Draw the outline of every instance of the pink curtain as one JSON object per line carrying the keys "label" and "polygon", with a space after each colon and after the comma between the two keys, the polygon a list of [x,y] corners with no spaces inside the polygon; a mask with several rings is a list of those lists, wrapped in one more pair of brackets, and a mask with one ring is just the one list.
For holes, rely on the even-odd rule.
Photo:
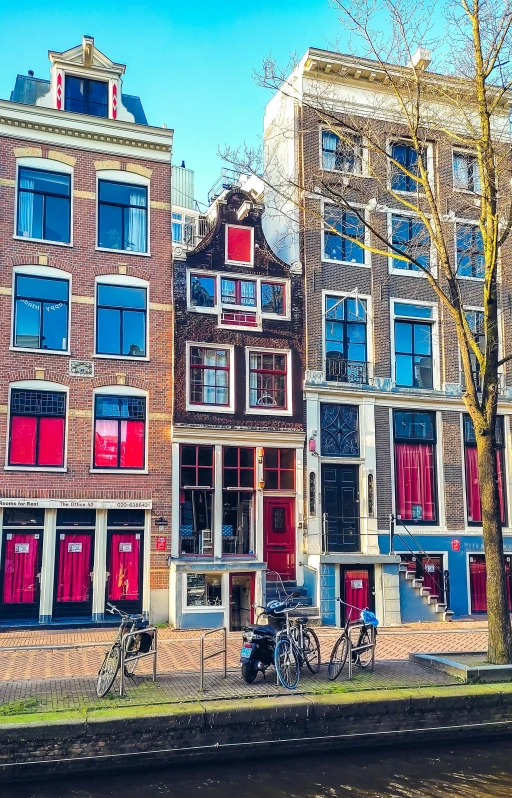
{"label": "pink curtain", "polygon": [[95,445],[94,464],[98,467],[104,467],[115,468],[118,464],[118,422],[114,420],[107,420],[97,419],[95,427]]}
{"label": "pink curtain", "polygon": [[6,540],[4,565],[3,600],[4,604],[29,604],[36,602],[37,592],[37,574],[39,540],[32,534],[20,534],[12,533],[11,538]]}
{"label": "pink curtain", "polygon": [[144,468],[144,422],[140,421],[121,421],[121,443],[120,466],[127,468]]}
{"label": "pink curtain", "polygon": [[136,538],[136,533],[113,533],[111,537],[110,550],[110,559],[109,600],[138,600],[139,594],[140,538]]}
{"label": "pink curtain", "polygon": [[[351,570],[345,572],[344,586],[345,588],[345,601],[349,604],[361,610],[369,607],[369,575],[367,570]],[[356,610],[352,610],[351,620],[356,620],[358,617]],[[345,609],[347,616],[350,611],[350,607],[346,607]]]}
{"label": "pink curtain", "polygon": [[[466,491],[467,501],[468,522],[481,523],[482,519],[479,486],[477,462],[477,449],[473,446],[469,446],[465,448]],[[504,514],[503,479],[501,450],[496,450],[496,456],[498,479],[498,488],[502,523],[505,519]]]}
{"label": "pink curtain", "polygon": [[469,565],[470,567],[470,583],[471,607],[473,612],[484,612],[487,610],[486,593],[486,566],[484,558],[471,557]]}
{"label": "pink curtain", "polygon": [[62,466],[64,453],[64,441],[65,419],[60,418],[40,418],[39,424],[38,464],[42,466]]}
{"label": "pink curtain", "polygon": [[59,542],[57,602],[84,602],[89,600],[91,581],[90,577],[91,565],[91,536],[87,534],[62,533]]}
{"label": "pink curtain", "polygon": [[11,438],[9,458],[10,464],[15,465],[34,465],[36,460],[37,419],[35,417],[19,416],[13,416],[11,422]]}
{"label": "pink curtain", "polygon": [[397,513],[404,520],[435,521],[434,462],[434,448],[432,444],[411,444],[399,443],[395,445],[397,497]]}

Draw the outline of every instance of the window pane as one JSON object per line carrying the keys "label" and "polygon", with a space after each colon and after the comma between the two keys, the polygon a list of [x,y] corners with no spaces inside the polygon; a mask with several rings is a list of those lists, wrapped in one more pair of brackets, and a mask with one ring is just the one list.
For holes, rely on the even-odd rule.
{"label": "window pane", "polygon": [[419,305],[415,305],[407,303],[396,302],[394,305],[394,310],[395,316],[402,316],[422,318],[432,318],[432,307]]}
{"label": "window pane", "polygon": [[43,195],[39,194],[34,194],[27,191],[19,191],[18,200],[18,220],[17,235],[30,238],[43,239]]}
{"label": "window pane", "polygon": [[394,411],[394,431],[395,439],[413,439],[433,442],[435,438],[434,431],[434,417],[432,413],[416,411]]}
{"label": "window pane", "polygon": [[19,171],[19,182],[20,188],[47,194],[56,194],[65,197],[70,197],[70,187],[71,179],[69,175],[62,174],[40,170],[34,170],[23,167]]}
{"label": "window pane", "polygon": [[238,455],[239,451],[237,447],[223,447],[224,463],[224,467],[238,467]]}
{"label": "window pane", "polygon": [[292,449],[280,449],[280,464],[281,468],[286,469],[295,469],[295,451]]}
{"label": "window pane", "polygon": [[64,442],[65,418],[41,418],[39,424],[38,459],[38,465],[43,466],[62,466],[64,463]]}
{"label": "window pane", "polygon": [[123,314],[123,349],[122,354],[130,356],[145,356],[146,326],[146,318],[145,313],[138,311],[125,311]]}
{"label": "window pane", "polygon": [[254,449],[246,448],[240,448],[240,468],[254,468]]}
{"label": "window pane", "polygon": [[122,239],[122,207],[99,204],[99,229],[98,242],[99,246],[112,249],[122,249],[123,244]]}
{"label": "window pane", "polygon": [[413,325],[408,323],[396,322],[395,325],[395,348],[396,352],[405,353],[412,353],[412,335]]}
{"label": "window pane", "polygon": [[144,468],[144,422],[136,421],[121,421],[121,439],[120,466],[127,468]]}
{"label": "window pane", "polygon": [[201,307],[215,307],[215,278],[195,275],[191,275],[190,282],[190,298],[192,306]]}
{"label": "window pane", "polygon": [[261,308],[263,313],[272,313],[281,315],[285,313],[284,302],[284,285],[266,283],[261,283]]}
{"label": "window pane", "polygon": [[70,242],[70,200],[66,198],[47,196],[45,207],[45,218],[44,239],[66,243]]}
{"label": "window pane", "polygon": [[11,420],[11,441],[10,446],[9,461],[11,465],[35,465],[36,461],[36,444],[37,420],[35,417],[19,416],[13,416]]}
{"label": "window pane", "polygon": [[54,304],[44,303],[43,308],[43,326],[41,342],[41,348],[59,351],[63,351],[67,349],[68,322],[68,306],[64,303],[58,303]]}
{"label": "window pane", "polygon": [[146,305],[146,289],[124,286],[102,284],[98,284],[98,300],[99,304],[112,307],[133,308],[145,309]]}
{"label": "window pane", "polygon": [[436,521],[435,492],[434,447],[430,444],[415,444],[401,443],[395,445],[397,497],[397,513],[403,520],[414,521]]}
{"label": "window pane", "polygon": [[408,355],[396,355],[396,381],[397,385],[413,387],[413,370],[412,357]]}
{"label": "window pane", "polygon": [[118,464],[118,421],[96,420],[95,425],[95,449],[94,464],[98,467],[103,467],[116,468]]}
{"label": "window pane", "polygon": [[33,299],[45,299],[56,302],[60,300],[67,301],[69,284],[67,280],[58,280],[47,278],[18,275],[16,279],[16,293],[18,297],[25,297]]}
{"label": "window pane", "polygon": [[130,207],[124,211],[124,249],[131,251],[146,252],[147,247],[146,238],[146,208],[136,208]]}
{"label": "window pane", "polygon": [[431,326],[429,325],[414,324],[414,347],[415,354],[431,355]]}
{"label": "window pane", "polygon": [[15,312],[16,316],[15,335],[15,346],[35,348],[40,348],[40,320],[41,306],[39,302],[30,301],[21,299],[16,301],[16,307]]}
{"label": "window pane", "polygon": [[121,350],[121,312],[117,310],[98,308],[97,313],[97,350],[98,354],[120,354]]}

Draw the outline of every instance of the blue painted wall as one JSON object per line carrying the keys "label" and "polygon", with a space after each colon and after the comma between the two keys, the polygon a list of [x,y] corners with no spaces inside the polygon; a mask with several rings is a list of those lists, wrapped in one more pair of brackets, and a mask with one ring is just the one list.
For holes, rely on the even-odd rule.
{"label": "blue painted wall", "polygon": [[320,563],[320,611],[322,619],[322,623],[326,625],[336,625],[336,616],[335,609],[336,605],[335,598],[335,565]]}
{"label": "blue painted wall", "polygon": [[184,612],[181,617],[181,628],[188,629],[216,628],[219,627],[224,626],[224,614],[221,612],[195,613],[188,613]]}
{"label": "blue painted wall", "polygon": [[[448,552],[448,569],[450,573],[451,597],[451,607],[455,617],[468,615],[468,606],[469,589],[467,569],[468,554],[484,554],[482,534],[468,535],[459,535],[455,532],[449,535],[421,535],[421,531],[416,528],[412,532],[420,547],[429,553]],[[389,554],[389,534],[379,535],[379,542],[381,553]],[[408,553],[407,547],[395,536],[394,545],[395,553]],[[504,538],[504,544],[505,552],[512,554],[512,538]],[[452,551],[452,542],[455,538],[460,541],[460,552]],[[408,542],[410,548],[414,550],[414,543],[404,533],[404,537]]]}

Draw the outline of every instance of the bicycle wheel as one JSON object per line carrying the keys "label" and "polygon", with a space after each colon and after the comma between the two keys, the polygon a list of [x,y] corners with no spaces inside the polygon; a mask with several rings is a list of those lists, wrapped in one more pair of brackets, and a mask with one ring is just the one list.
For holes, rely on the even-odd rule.
{"label": "bicycle wheel", "polygon": [[360,632],[358,646],[369,646],[361,651],[356,652],[355,664],[362,668],[366,668],[371,664],[372,658],[372,637],[369,630],[366,628]]}
{"label": "bicycle wheel", "polygon": [[337,640],[332,650],[328,668],[328,676],[329,680],[334,681],[340,674],[345,664],[348,653],[348,639],[345,631]]}
{"label": "bicycle wheel", "polygon": [[278,679],[282,686],[289,690],[294,690],[299,681],[300,675],[300,666],[290,640],[287,638],[281,638],[277,643],[275,648],[274,659]]}
{"label": "bicycle wheel", "polygon": [[120,657],[121,659],[120,645],[117,643],[112,646],[110,650],[106,655],[98,674],[96,689],[97,696],[101,698],[105,696],[111,688],[114,682],[120,667]]}
{"label": "bicycle wheel", "polygon": [[320,644],[317,636],[313,629],[309,628],[304,630],[303,634],[304,644],[303,652],[305,663],[312,674],[315,674],[319,672],[321,663]]}

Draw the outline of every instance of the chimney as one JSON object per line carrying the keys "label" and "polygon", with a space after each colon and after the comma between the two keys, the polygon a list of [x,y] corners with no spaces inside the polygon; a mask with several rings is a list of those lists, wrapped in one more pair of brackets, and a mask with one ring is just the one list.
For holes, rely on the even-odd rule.
{"label": "chimney", "polygon": [[432,59],[432,55],[431,51],[427,49],[419,46],[411,58],[409,65],[410,67],[415,68],[421,71],[425,71],[430,64]]}
{"label": "chimney", "polygon": [[32,70],[28,70],[28,76],[30,77],[34,77],[34,71]]}
{"label": "chimney", "polygon": [[185,161],[183,160],[182,159],[181,168],[186,168],[185,165]]}

